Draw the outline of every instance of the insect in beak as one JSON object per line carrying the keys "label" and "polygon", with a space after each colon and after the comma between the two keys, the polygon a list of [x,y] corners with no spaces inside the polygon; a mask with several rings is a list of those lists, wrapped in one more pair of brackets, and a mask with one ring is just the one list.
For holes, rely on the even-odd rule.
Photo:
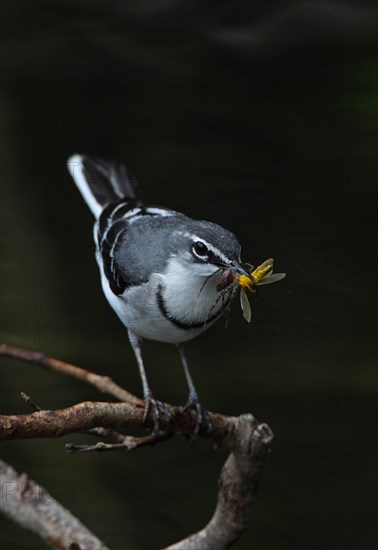
{"label": "insect in beak", "polygon": [[257,267],[256,269],[249,274],[244,272],[239,275],[236,279],[237,283],[240,287],[240,300],[244,318],[250,323],[251,317],[251,309],[248,297],[244,289],[247,288],[252,292],[256,291],[257,286],[277,282],[285,277],[286,273],[281,273],[273,274],[273,266],[274,262],[273,258],[270,258]]}
{"label": "insect in beak", "polygon": [[281,280],[285,277],[284,273],[273,274],[273,259],[271,258],[264,262],[255,269],[249,265],[249,272],[239,263],[235,261],[230,264],[220,277],[216,288],[218,292],[226,292],[233,287],[232,298],[238,287],[240,290],[240,298],[241,306],[244,318],[249,322],[251,321],[251,308],[245,288],[255,293],[257,286],[272,283]]}

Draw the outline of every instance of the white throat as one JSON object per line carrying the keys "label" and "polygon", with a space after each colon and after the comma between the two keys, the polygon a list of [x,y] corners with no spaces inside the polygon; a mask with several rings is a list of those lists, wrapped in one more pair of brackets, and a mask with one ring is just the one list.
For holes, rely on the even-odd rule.
{"label": "white throat", "polygon": [[216,274],[218,269],[210,264],[204,265],[192,263],[185,261],[181,258],[173,256],[169,259],[166,271],[161,277],[163,284],[163,296],[167,309],[171,315],[185,322],[205,322],[209,315],[210,311],[212,316],[221,310],[223,305],[221,298],[215,306],[214,305],[220,296],[216,289],[216,276],[211,276]]}

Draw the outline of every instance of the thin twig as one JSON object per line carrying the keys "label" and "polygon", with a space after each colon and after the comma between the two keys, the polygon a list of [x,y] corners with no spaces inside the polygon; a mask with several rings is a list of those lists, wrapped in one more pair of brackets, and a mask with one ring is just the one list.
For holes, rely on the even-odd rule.
{"label": "thin twig", "polygon": [[109,443],[99,442],[93,445],[74,445],[70,443],[66,444],[65,446],[68,452],[72,453],[81,452],[91,452],[89,451],[100,452],[118,450],[132,451],[140,447],[147,446],[153,446],[159,442],[173,437],[173,433],[172,433],[162,431],[157,434],[152,434],[140,437],[130,436],[123,436],[121,441],[114,443]]}
{"label": "thin twig", "polygon": [[21,391],[21,396],[24,401],[35,411],[40,411],[43,409],[40,407],[35,403],[32,400],[26,393],[22,392]]}
{"label": "thin twig", "polygon": [[0,355],[34,364],[68,375],[86,382],[96,387],[99,391],[111,395],[121,401],[127,402],[135,404],[143,405],[143,400],[134,395],[118,385],[109,377],[96,374],[87,370],[54,358],[49,357],[42,353],[8,346],[5,344],[0,344]]}

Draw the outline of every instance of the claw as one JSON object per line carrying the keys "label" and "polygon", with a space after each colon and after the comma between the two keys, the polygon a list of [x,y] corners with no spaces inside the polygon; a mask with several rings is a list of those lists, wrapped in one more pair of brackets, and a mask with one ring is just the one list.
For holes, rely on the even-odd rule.
{"label": "claw", "polygon": [[188,409],[192,408],[195,410],[196,420],[192,438],[192,443],[194,443],[197,439],[202,425],[206,431],[212,431],[213,427],[209,418],[208,413],[202,406],[199,400],[197,395],[189,395],[188,401],[182,409],[182,412],[186,412]]}
{"label": "claw", "polygon": [[172,414],[170,410],[160,401],[154,399],[151,393],[150,395],[145,396],[143,423],[144,421],[145,423],[150,414],[151,414],[154,420],[153,435],[157,435],[160,430],[160,416],[167,416],[169,423],[172,419]]}

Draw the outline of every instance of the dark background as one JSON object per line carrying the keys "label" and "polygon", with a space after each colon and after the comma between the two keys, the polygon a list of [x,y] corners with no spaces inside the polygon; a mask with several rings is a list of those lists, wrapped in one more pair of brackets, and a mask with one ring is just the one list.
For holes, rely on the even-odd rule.
{"label": "dark background", "polygon": [[[375,281],[376,15],[374,2],[183,1],[171,0],[104,2],[17,1],[0,3],[2,27],[1,66],[1,341],[41,351],[110,376],[136,394],[142,393],[137,368],[124,329],[102,295],[93,254],[91,215],[66,171],[66,160],[72,153],[83,152],[122,159],[136,175],[150,201],[223,224],[237,234],[243,246],[244,260],[256,264],[273,255],[277,270],[288,272],[284,282],[262,289],[249,327],[236,303],[226,331],[223,322],[186,346],[193,376],[205,407],[227,414],[250,412],[271,425],[275,439],[247,531],[234,548],[277,549],[362,549],[375,547],[375,370],[376,292]],[[40,482],[113,549],[161,547],[203,526],[214,509],[218,471],[226,457],[202,440],[192,447],[177,439],[133,454],[67,455],[63,443],[92,441],[86,436],[60,439],[3,443],[2,457]],[[59,407],[104,396],[80,382],[25,364],[2,359],[0,396],[2,412],[28,412],[19,395],[24,390],[42,407]],[[173,347],[152,342],[145,345],[145,359],[152,387],[161,400],[185,403],[186,383]],[[2,519],[0,539],[1,549],[40,549],[41,541]]]}

